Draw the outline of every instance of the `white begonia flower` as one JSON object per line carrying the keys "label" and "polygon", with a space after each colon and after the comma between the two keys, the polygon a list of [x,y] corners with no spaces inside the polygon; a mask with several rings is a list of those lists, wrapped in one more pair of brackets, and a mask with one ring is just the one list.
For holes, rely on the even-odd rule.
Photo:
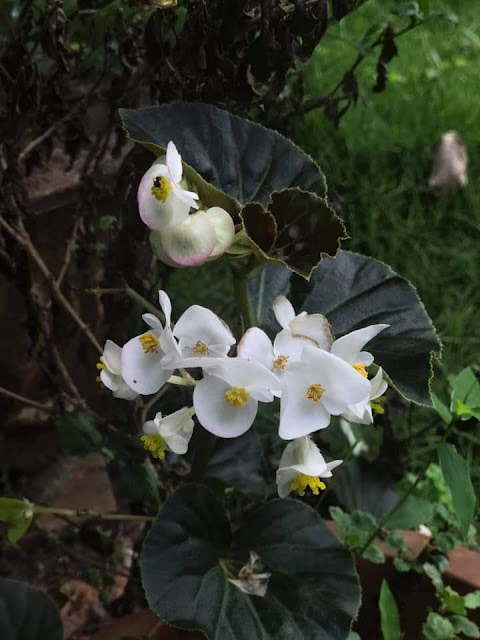
{"label": "white begonia flower", "polygon": [[246,432],[252,425],[256,415],[259,401],[264,402],[269,402],[273,400],[273,390],[278,390],[280,386],[278,378],[270,371],[258,363],[238,358],[211,359],[205,370],[209,375],[196,384],[193,396],[193,401],[197,418],[203,427],[215,435],[225,438],[231,438],[239,436]]}
{"label": "white begonia flower", "polygon": [[180,224],[186,219],[191,208],[197,209],[198,194],[185,190],[181,184],[183,171],[181,157],[172,141],[167,144],[166,157],[157,159],[143,176],[139,186],[137,196],[140,216],[142,220],[150,229],[164,231]]}
{"label": "white begonia flower", "polygon": [[138,393],[130,388],[123,378],[121,358],[122,348],[112,341],[108,339],[105,344],[103,353],[96,368],[100,371],[99,378],[103,385],[113,392],[113,396],[121,399],[132,400],[136,398]]}
{"label": "white begonia flower", "polygon": [[146,450],[150,451],[153,456],[160,459],[165,458],[165,451],[168,450],[178,454],[186,454],[189,442],[192,436],[194,425],[193,416],[195,412],[193,407],[184,407],[168,416],[162,417],[162,412],[158,412],[153,420],[146,421],[143,427],[144,436],[140,436]]}
{"label": "white begonia flower", "polygon": [[342,417],[351,422],[359,424],[371,424],[373,421],[373,412],[382,414],[384,411],[380,401],[374,402],[382,397],[388,387],[387,383],[383,377],[383,371],[380,367],[374,378],[370,380],[370,393],[368,397],[361,402],[347,407],[346,411],[342,413]]}
{"label": "white begonia flower", "polygon": [[366,344],[382,331],[391,325],[386,324],[378,324],[368,326],[358,330],[353,331],[335,340],[331,347],[331,353],[342,359],[349,364],[361,375],[366,378],[368,374],[365,368],[373,363],[374,359],[372,354],[362,350]]}
{"label": "white begonia flower", "polygon": [[316,344],[313,340],[303,337],[296,337],[292,335],[289,329],[285,329],[279,332],[274,340],[273,344],[265,332],[257,327],[254,327],[247,330],[237,346],[237,356],[246,359],[258,362],[276,374],[280,379],[289,366],[294,362],[300,361],[303,350],[307,345],[314,346]]}
{"label": "white begonia flower", "polygon": [[292,440],[329,426],[331,415],[340,415],[351,405],[360,402],[370,395],[370,383],[356,372],[353,367],[329,352],[307,345],[303,351],[300,362],[293,363],[284,374],[282,380],[280,421],[279,434],[282,439]]}
{"label": "white begonia flower", "polygon": [[342,459],[326,463],[318,448],[308,436],[303,436],[288,444],[283,452],[276,475],[276,482],[280,498],[286,498],[293,490],[303,497],[308,486],[314,495],[318,495],[320,490],[326,489],[325,484],[319,479],[332,477],[332,469],[342,464]]}
{"label": "white begonia flower", "polygon": [[170,354],[176,350],[176,344],[171,331],[171,303],[167,294],[163,291],[159,291],[159,302],[165,317],[165,324],[164,328],[158,318],[152,314],[143,314],[142,318],[149,325],[150,330],[133,338],[125,344],[122,350],[122,372],[125,380],[130,387],[142,395],[149,395],[157,392],[167,381],[173,370],[163,368],[162,360],[166,354]]}
{"label": "white begonia flower", "polygon": [[224,358],[231,347],[236,341],[229,327],[212,311],[202,306],[192,305],[178,319],[173,330],[173,336],[178,339],[178,348],[176,353],[167,354],[164,359],[164,366],[176,368],[203,367],[214,359]]}
{"label": "white begonia flower", "polygon": [[272,307],[277,320],[284,330],[289,330],[293,336],[307,338],[314,341],[317,347],[329,351],[333,341],[333,334],[327,319],[321,314],[307,314],[305,311],[297,315],[292,305],[285,296],[278,296],[275,300]]}

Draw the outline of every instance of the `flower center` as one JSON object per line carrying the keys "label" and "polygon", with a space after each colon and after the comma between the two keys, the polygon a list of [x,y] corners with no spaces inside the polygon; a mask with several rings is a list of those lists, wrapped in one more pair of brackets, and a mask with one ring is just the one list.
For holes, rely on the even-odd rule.
{"label": "flower center", "polygon": [[148,435],[141,435],[141,440],[145,449],[151,452],[152,456],[159,459],[164,459],[167,445],[164,439],[161,435],[157,434],[152,434]]}
{"label": "flower center", "polygon": [[314,495],[318,495],[320,490],[326,490],[326,485],[318,478],[320,477],[306,475],[304,474],[299,474],[291,484],[290,489],[297,492],[299,496],[304,496],[307,487],[309,487]]}
{"label": "flower center", "polygon": [[224,396],[227,403],[231,406],[235,408],[240,408],[245,406],[249,398],[249,394],[246,389],[235,386],[228,390],[224,392]]}
{"label": "flower center", "polygon": [[150,331],[139,337],[139,340],[142,345],[145,354],[148,353],[153,353],[151,352],[157,353],[160,342],[153,332]]}
{"label": "flower center", "polygon": [[288,360],[288,356],[283,355],[279,355],[273,362],[273,365],[274,369],[280,371],[284,371],[286,367]]}
{"label": "flower center", "polygon": [[325,390],[320,384],[311,384],[307,389],[305,395],[306,398],[312,400],[313,402],[320,403]]}
{"label": "flower center", "polygon": [[355,370],[363,377],[367,378],[368,376],[368,372],[367,374],[365,363],[358,363],[352,365]]}
{"label": "flower center", "polygon": [[159,176],[153,179],[153,185],[151,189],[151,192],[154,197],[161,202],[165,202],[168,198],[172,191],[171,183],[163,176]]}
{"label": "flower center", "polygon": [[193,347],[193,351],[198,355],[205,356],[203,355],[208,355],[210,352],[209,346],[200,341],[197,341]]}
{"label": "flower center", "polygon": [[104,357],[102,356],[100,356],[99,361],[96,365],[97,370],[102,371],[100,370],[106,369],[106,365],[104,363]]}
{"label": "flower center", "polygon": [[377,414],[384,414],[385,410],[383,406],[382,406],[386,401],[387,400],[385,396],[381,396],[370,402],[371,407],[374,413]]}

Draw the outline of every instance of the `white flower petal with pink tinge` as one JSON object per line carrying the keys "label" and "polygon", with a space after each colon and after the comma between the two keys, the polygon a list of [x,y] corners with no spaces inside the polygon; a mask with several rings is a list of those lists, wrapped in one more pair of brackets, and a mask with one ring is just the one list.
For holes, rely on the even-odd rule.
{"label": "white flower petal with pink tinge", "polygon": [[216,244],[208,260],[213,260],[221,256],[231,245],[233,241],[235,233],[235,228],[232,218],[229,213],[220,207],[211,207],[205,213],[208,218],[215,228],[216,236]]}
{"label": "white flower petal with pink tinge", "polygon": [[167,231],[155,231],[150,234],[150,242],[153,250],[162,261],[166,255],[171,266],[198,266],[204,263],[211,254],[216,244],[216,235],[214,226],[203,211],[189,216],[179,225]]}

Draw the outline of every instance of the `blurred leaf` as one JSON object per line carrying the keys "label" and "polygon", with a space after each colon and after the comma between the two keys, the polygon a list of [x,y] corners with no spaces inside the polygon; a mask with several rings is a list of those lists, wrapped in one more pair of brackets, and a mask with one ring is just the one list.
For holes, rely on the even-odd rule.
{"label": "blurred leaf", "polygon": [[351,631],[347,639],[348,640],[361,640],[359,634],[353,631]]}
{"label": "blurred leaf", "polygon": [[460,633],[470,638],[480,638],[480,631],[478,625],[471,621],[467,618],[463,616],[452,616],[450,619],[455,633]]}
{"label": "blurred leaf", "polygon": [[[207,488],[199,485],[185,485],[168,498],[146,539],[142,553],[142,577],[149,605],[162,619],[181,628],[202,630],[209,638],[228,640],[251,640],[259,637],[280,640],[311,640],[313,631],[319,639],[346,637],[359,605],[359,585],[351,555],[340,544],[313,510],[297,500],[273,500],[254,511],[240,529],[232,534],[229,522],[221,504]],[[227,578],[237,579],[240,568],[245,566],[252,550],[258,553],[265,571],[271,573],[265,597],[248,595],[232,584]]]}
{"label": "blurred leaf", "polygon": [[434,513],[434,508],[433,504],[426,500],[415,496],[409,496],[401,507],[386,522],[385,527],[389,529],[416,529],[422,524],[427,524],[432,520]]}
{"label": "blurred leaf", "polygon": [[466,537],[475,512],[476,498],[470,477],[468,467],[464,460],[456,450],[455,446],[451,444],[442,444],[438,450],[439,460],[443,475],[451,494],[453,507],[458,519],[460,529],[464,537]]}
{"label": "blurred leaf", "polygon": [[381,586],[379,599],[380,621],[383,638],[385,640],[399,640],[402,636],[400,628],[400,622],[398,609],[393,595],[385,579],[383,579]]}
{"label": "blurred leaf", "polygon": [[469,609],[475,609],[480,608],[480,590],[478,590],[467,594],[464,598],[465,606]]}
{"label": "blurred leaf", "polygon": [[0,627],[2,640],[63,640],[63,629],[58,610],[52,599],[44,593],[25,583],[6,579],[0,579]]}
{"label": "blurred leaf", "polygon": [[2,497],[0,500],[0,521],[5,522],[8,529],[8,539],[13,543],[17,542],[25,533],[28,529],[32,520],[34,512],[32,504],[28,501]]}
{"label": "blurred leaf", "polygon": [[81,456],[97,450],[101,447],[102,441],[102,436],[89,416],[83,413],[66,414],[54,422],[55,426],[60,436],[64,448],[67,454]]}
{"label": "blurred leaf", "polygon": [[286,265],[290,269],[307,279],[324,255],[335,256],[341,240],[347,237],[344,225],[325,200],[313,194],[295,188],[273,193],[266,209],[261,204],[255,203],[247,204],[240,213],[246,234],[259,250],[267,261]]}
{"label": "blurred leaf", "polygon": [[[360,550],[367,541],[377,525],[375,518],[368,513],[356,510],[349,514],[345,513],[338,507],[330,507],[329,511],[330,515],[336,524],[338,533],[345,545],[354,551]],[[361,556],[372,562],[379,564],[385,562],[385,557],[381,549],[372,544],[370,544]]]}
{"label": "blurred leaf", "polygon": [[460,372],[451,382],[451,404],[450,411],[457,412],[459,403],[467,407],[472,409],[480,407],[480,385],[475,376],[473,371],[469,366]]}
{"label": "blurred leaf", "polygon": [[[255,202],[267,204],[273,192],[295,187],[316,193],[322,198],[326,196],[326,185],[324,175],[310,157],[304,153],[288,139],[276,132],[208,104],[176,102],[171,104],[137,110],[120,109],[120,113],[125,129],[130,137],[158,155],[163,153],[169,141],[173,139],[185,163],[191,166],[202,179],[240,203]],[[205,200],[199,191],[200,199]],[[218,201],[217,206],[224,206]]]}
{"label": "blurred leaf", "polygon": [[437,413],[447,425],[451,423],[452,416],[446,405],[440,400],[436,394],[432,392],[431,395],[434,409]]}
{"label": "blurred leaf", "polygon": [[425,640],[451,640],[454,638],[455,634],[452,624],[448,619],[434,612],[430,612],[427,619],[422,628]]}
{"label": "blurred leaf", "polygon": [[442,608],[446,612],[452,613],[460,615],[465,615],[466,611],[463,597],[457,592],[450,587],[446,586],[441,595]]}

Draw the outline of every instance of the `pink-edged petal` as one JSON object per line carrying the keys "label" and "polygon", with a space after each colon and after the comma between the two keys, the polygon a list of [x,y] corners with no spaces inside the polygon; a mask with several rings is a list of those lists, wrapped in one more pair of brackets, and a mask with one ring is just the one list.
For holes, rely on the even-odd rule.
{"label": "pink-edged petal", "polygon": [[213,251],[216,241],[215,229],[203,212],[188,216],[182,224],[170,230],[155,235],[155,241],[158,242],[168,258],[178,265],[183,266],[197,266],[204,263]]}
{"label": "pink-edged petal", "polygon": [[235,233],[235,228],[232,218],[229,213],[220,207],[212,207],[207,210],[206,214],[214,226],[216,234],[216,243],[213,251],[209,258],[209,261],[215,259],[222,255],[231,245],[233,241]]}
{"label": "pink-edged petal", "polygon": [[285,296],[278,296],[274,301],[272,308],[276,318],[278,322],[283,329],[288,328],[290,323],[295,317],[295,311],[292,305],[289,301]]}
{"label": "pink-edged petal", "polygon": [[272,370],[275,357],[272,344],[266,333],[257,327],[254,327],[247,330],[240,341],[237,347],[237,356],[243,358],[257,362],[269,369]]}
{"label": "pink-edged petal", "polygon": [[167,146],[166,155],[166,164],[169,172],[172,178],[175,183],[179,183],[182,177],[182,164],[181,157],[173,141],[170,141]]}
{"label": "pink-edged petal", "polygon": [[117,375],[121,375],[121,352],[122,350],[120,346],[110,340],[106,340],[103,353],[104,362],[107,369],[113,373]]}
{"label": "pink-edged petal", "polygon": [[332,353],[346,362],[350,364],[355,364],[363,362],[367,365],[371,364],[372,358],[370,362],[359,359],[360,353],[365,345],[383,330],[391,325],[386,324],[369,325],[364,328],[351,332],[335,340],[331,348]]}
{"label": "pink-edged petal", "polygon": [[208,309],[199,305],[191,305],[180,317],[175,325],[173,332],[176,337],[180,339],[185,339],[202,342],[207,345],[218,345],[223,344],[227,346],[231,346],[235,343],[235,339],[230,329],[215,313]]}
{"label": "pink-edged petal", "polygon": [[257,401],[250,397],[244,407],[233,407],[227,403],[224,393],[232,387],[223,380],[209,375],[196,384],[193,396],[193,401],[197,418],[202,426],[213,434],[223,438],[231,438],[240,436],[252,426],[257,412],[258,405]]}
{"label": "pink-edged petal", "polygon": [[333,334],[328,320],[321,314],[310,314],[306,315],[299,315],[289,324],[293,335],[309,338],[315,342],[317,347],[329,351],[333,342]]}
{"label": "pink-edged petal", "polygon": [[162,351],[145,353],[142,345],[139,339],[141,336],[136,336],[124,345],[122,352],[122,373],[127,385],[141,395],[149,395],[155,393],[166,383],[173,370],[165,370],[162,366],[161,361],[164,354]]}

